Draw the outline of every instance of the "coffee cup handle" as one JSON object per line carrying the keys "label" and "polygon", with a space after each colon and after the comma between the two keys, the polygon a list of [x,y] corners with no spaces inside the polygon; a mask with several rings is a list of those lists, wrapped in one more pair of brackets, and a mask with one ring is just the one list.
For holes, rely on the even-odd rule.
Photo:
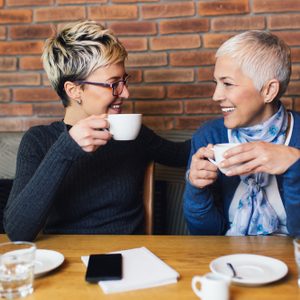
{"label": "coffee cup handle", "polygon": [[197,288],[197,285],[199,282],[202,286],[203,281],[203,277],[201,276],[194,276],[191,283],[192,289],[197,296],[201,298],[203,298],[203,291],[202,293],[201,289]]}
{"label": "coffee cup handle", "polygon": [[208,158],[209,161],[215,165],[218,166],[217,162],[214,160],[210,158]]}

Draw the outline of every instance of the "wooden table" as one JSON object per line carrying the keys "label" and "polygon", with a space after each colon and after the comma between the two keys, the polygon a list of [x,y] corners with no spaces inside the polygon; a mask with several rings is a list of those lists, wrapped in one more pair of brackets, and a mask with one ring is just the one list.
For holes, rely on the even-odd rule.
{"label": "wooden table", "polygon": [[[210,261],[220,256],[237,253],[250,253],[270,256],[282,260],[288,265],[289,271],[285,278],[277,282],[262,287],[244,287],[231,285],[231,300],[251,300],[270,299],[275,300],[300,299],[300,290],[297,285],[297,270],[294,259],[292,239],[288,237],[245,237],[201,236],[197,237],[193,236],[112,236],[98,235],[92,236],[66,235],[40,236],[36,243],[38,248],[57,250],[65,255],[65,262],[61,267],[45,276],[35,280],[35,290],[33,294],[25,299],[44,300],[75,299],[106,299],[155,300],[164,299],[173,300],[198,299],[190,288],[191,280],[194,275],[201,275],[209,272],[209,265]],[[145,246],[168,264],[179,272],[181,276],[178,283],[155,288],[105,295],[98,285],[89,284],[84,281],[85,268],[79,257],[93,253],[102,253],[127,249]],[[5,235],[0,235],[0,243],[8,239]]]}

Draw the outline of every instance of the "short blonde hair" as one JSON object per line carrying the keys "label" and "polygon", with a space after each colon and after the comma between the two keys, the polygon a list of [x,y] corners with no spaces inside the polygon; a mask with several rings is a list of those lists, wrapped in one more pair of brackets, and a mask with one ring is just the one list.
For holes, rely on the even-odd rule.
{"label": "short blonde hair", "polygon": [[285,42],[275,35],[271,34],[270,32],[257,30],[252,30],[237,35],[224,42],[216,52],[216,58],[226,55],[234,59],[239,65],[245,75],[249,76],[252,80],[256,88],[260,91],[268,80],[277,79],[280,85],[279,92],[275,99],[279,99],[285,92],[289,83],[291,72],[291,58],[290,49]]}
{"label": "short blonde hair", "polygon": [[69,100],[64,88],[65,81],[80,81],[84,80],[94,71],[98,68],[125,61],[127,57],[127,52],[124,47],[110,30],[95,22],[87,20],[78,22],[74,24],[68,24],[58,33],[55,32],[53,36],[46,41],[42,55],[43,65],[52,86],[60,97],[65,107],[69,105]]}

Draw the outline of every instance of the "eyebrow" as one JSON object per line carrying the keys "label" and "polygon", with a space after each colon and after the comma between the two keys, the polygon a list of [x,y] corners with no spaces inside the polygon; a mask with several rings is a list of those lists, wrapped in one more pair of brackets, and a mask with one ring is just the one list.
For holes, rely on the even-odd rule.
{"label": "eyebrow", "polygon": [[107,79],[106,81],[115,80],[115,81],[123,79],[127,77],[129,75],[126,73],[124,73],[123,76],[114,76]]}

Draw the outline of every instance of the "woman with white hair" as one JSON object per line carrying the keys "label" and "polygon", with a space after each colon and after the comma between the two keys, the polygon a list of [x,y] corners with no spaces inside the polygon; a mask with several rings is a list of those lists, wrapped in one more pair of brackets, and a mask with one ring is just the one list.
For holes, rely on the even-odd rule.
{"label": "woman with white hair", "polygon": [[[283,41],[273,34],[263,31],[249,31],[237,35],[226,41],[217,51],[214,75],[216,86],[212,101],[219,103],[223,118],[205,123],[193,136],[184,201],[184,210],[189,229],[192,234],[261,235],[275,234],[300,235],[300,227],[300,114],[293,111],[287,111],[280,100],[288,85],[291,71],[290,49]],[[214,159],[213,144],[228,143],[243,143],[227,151],[226,159],[220,167],[233,167],[225,174],[221,173],[215,165],[207,159]],[[238,163],[242,165],[233,166]]]}

